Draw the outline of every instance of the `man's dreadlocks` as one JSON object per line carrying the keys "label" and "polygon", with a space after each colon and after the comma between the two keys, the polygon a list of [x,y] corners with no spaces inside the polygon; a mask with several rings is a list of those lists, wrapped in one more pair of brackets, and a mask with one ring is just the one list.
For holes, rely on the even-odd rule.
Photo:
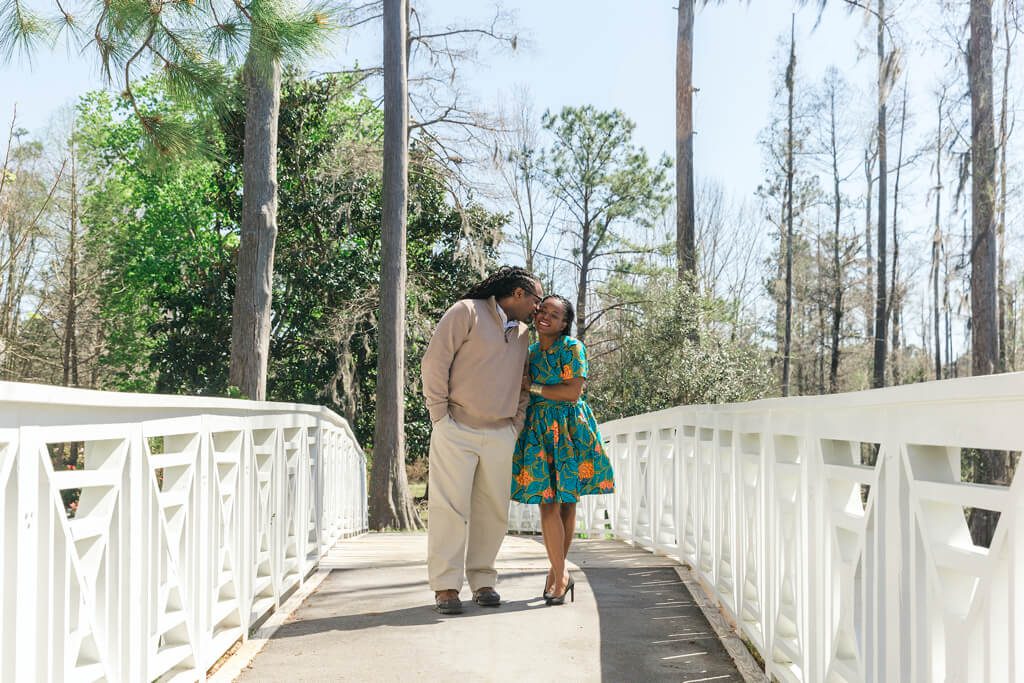
{"label": "man's dreadlocks", "polygon": [[522,267],[514,266],[503,266],[481,282],[474,286],[460,298],[465,299],[486,299],[492,296],[498,299],[512,295],[516,288],[521,288],[528,292],[534,292],[537,279],[534,275]]}

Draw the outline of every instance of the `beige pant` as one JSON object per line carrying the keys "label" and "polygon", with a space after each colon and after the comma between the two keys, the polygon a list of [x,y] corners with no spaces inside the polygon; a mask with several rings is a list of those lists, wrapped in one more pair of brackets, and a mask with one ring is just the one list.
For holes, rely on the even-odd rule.
{"label": "beige pant", "polygon": [[495,558],[507,531],[511,478],[511,462],[517,434],[512,426],[495,429],[473,429],[457,423],[448,416],[435,423],[432,430],[429,457],[428,562],[429,583],[433,590],[461,590],[464,575],[473,591],[496,584]]}

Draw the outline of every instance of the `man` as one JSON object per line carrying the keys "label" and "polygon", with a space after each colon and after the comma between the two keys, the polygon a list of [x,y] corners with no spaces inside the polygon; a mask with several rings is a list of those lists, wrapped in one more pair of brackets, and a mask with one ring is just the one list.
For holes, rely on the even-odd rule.
{"label": "man", "polygon": [[501,598],[494,589],[496,581],[495,558],[506,533],[511,483],[511,461],[517,436],[523,425],[529,395],[520,385],[528,355],[529,335],[527,325],[543,297],[539,280],[522,268],[505,266],[471,289],[442,316],[422,359],[423,392],[432,423],[429,458],[428,571],[430,586],[435,592],[435,609],[444,615],[463,612],[459,594],[465,576],[477,605],[498,607]]}

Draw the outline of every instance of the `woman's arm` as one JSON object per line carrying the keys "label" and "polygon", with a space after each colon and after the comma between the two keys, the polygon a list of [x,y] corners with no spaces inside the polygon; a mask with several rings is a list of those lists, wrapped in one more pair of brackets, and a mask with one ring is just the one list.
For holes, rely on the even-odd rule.
{"label": "woman's arm", "polygon": [[585,381],[584,377],[574,377],[559,384],[549,385],[543,385],[539,384],[531,386],[540,387],[539,391],[531,387],[531,393],[536,393],[546,399],[556,401],[575,402],[579,400],[583,393]]}

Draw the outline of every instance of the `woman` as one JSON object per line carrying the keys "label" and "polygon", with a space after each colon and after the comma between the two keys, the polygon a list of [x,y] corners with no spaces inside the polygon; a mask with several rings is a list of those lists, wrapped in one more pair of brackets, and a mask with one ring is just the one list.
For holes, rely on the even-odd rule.
{"label": "woman", "polygon": [[566,569],[565,560],[575,532],[576,502],[584,495],[611,493],[614,489],[612,468],[604,450],[595,419],[583,396],[584,384],[588,371],[585,348],[582,342],[567,335],[574,318],[574,310],[570,302],[561,296],[553,295],[543,299],[533,321],[540,340],[529,347],[529,374],[524,376],[524,385],[531,393],[524,429],[518,438],[513,458],[512,499],[526,504],[539,504],[543,537],[551,566],[545,584],[544,597],[548,605],[563,605],[567,592],[574,601],[574,582]]}

